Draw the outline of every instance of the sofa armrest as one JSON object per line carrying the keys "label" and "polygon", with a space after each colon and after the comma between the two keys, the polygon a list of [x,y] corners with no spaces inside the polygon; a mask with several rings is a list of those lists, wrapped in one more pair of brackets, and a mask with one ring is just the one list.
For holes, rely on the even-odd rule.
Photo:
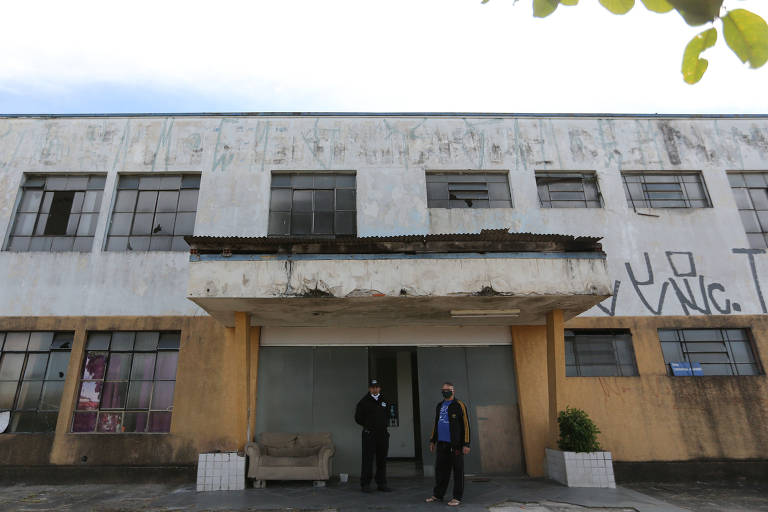
{"label": "sofa armrest", "polygon": [[335,451],[335,447],[331,445],[332,446],[325,446],[321,447],[318,453],[318,467],[321,472],[321,480],[328,480],[330,476],[331,468],[330,458],[334,455]]}
{"label": "sofa armrest", "polygon": [[245,447],[245,451],[249,458],[251,464],[258,465],[259,460],[262,454],[259,445],[256,443],[248,443]]}

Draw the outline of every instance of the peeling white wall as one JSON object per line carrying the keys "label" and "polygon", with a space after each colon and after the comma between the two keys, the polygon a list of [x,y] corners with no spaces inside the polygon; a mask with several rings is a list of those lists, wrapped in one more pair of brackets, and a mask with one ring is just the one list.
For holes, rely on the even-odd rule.
{"label": "peeling white wall", "polygon": [[[589,315],[707,314],[765,313],[768,296],[768,255],[733,253],[749,246],[724,172],[731,170],[768,170],[768,118],[639,118],[537,117],[471,118],[364,117],[197,117],[69,118],[0,118],[0,228],[7,237],[23,173],[94,172],[109,174],[93,251],[86,254],[0,253],[0,315],[145,315],[202,314],[185,296],[188,282],[187,255],[180,253],[102,253],[117,173],[199,171],[202,178],[195,233],[199,235],[264,236],[267,228],[270,171],[275,170],[355,170],[358,177],[358,231],[361,236],[437,232],[475,232],[484,227],[546,233],[603,235],[609,270],[617,294]],[[715,208],[690,210],[652,210],[657,217],[640,216],[627,206],[620,175],[621,170],[661,170],[701,170]],[[426,209],[425,170],[489,169],[509,171],[514,208],[470,211]],[[602,209],[559,210],[538,208],[534,170],[596,170],[605,205]]]}

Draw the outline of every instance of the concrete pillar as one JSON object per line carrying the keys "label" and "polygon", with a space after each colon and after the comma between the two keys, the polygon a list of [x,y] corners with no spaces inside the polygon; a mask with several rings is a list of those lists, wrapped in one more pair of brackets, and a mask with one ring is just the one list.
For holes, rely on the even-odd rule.
{"label": "concrete pillar", "polygon": [[558,309],[547,312],[546,319],[547,358],[548,404],[549,448],[556,448],[559,435],[557,420],[558,412],[564,407],[563,400],[563,389],[565,382],[565,355],[563,311]]}
{"label": "concrete pillar", "polygon": [[260,327],[250,327],[250,314],[243,312],[235,312],[235,324],[234,333],[236,345],[242,352],[243,362],[245,397],[245,408],[244,443],[253,441],[255,425],[255,417],[257,394],[259,350],[260,346]]}
{"label": "concrete pillar", "polygon": [[74,329],[74,337],[62,393],[54,438],[49,460],[51,464],[64,464],[71,463],[66,452],[67,439],[74,411],[77,404],[79,392],[79,382],[81,367],[84,359],[86,344],[86,327],[84,321],[80,321]]}

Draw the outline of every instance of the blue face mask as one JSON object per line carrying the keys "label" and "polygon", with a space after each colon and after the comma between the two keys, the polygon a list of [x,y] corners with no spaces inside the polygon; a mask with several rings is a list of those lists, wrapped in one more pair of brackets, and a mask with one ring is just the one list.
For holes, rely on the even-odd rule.
{"label": "blue face mask", "polygon": [[446,399],[450,398],[451,397],[453,393],[451,390],[447,390],[443,389],[442,391],[441,389],[442,396]]}

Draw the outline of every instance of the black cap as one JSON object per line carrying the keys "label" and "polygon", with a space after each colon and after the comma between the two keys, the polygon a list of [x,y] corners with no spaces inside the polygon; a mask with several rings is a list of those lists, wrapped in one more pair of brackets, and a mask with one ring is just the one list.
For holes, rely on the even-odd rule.
{"label": "black cap", "polygon": [[369,382],[369,387],[381,387],[381,385],[377,379],[371,379]]}

